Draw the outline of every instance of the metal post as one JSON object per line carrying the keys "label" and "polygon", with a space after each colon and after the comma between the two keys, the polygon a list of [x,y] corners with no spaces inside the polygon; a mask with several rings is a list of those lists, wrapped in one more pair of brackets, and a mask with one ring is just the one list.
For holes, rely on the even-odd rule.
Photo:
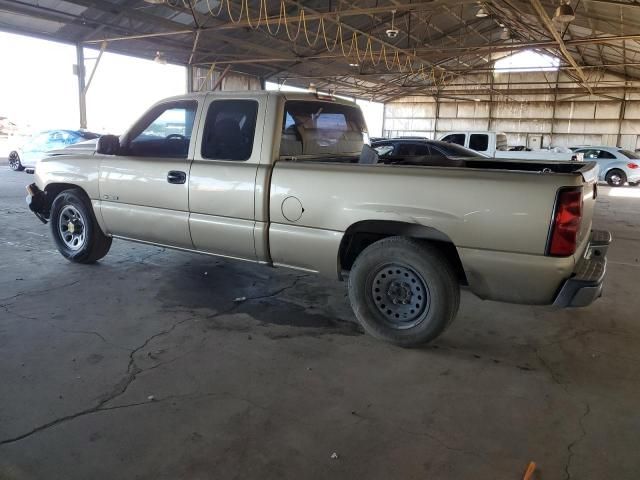
{"label": "metal post", "polygon": [[87,127],[86,96],[85,79],[85,71],[83,45],[77,42],[76,47],[77,62],[76,69],[76,74],[78,78],[79,109],[80,117],[80,129],[86,129]]}
{"label": "metal post", "polygon": [[436,140],[438,136],[437,132],[438,126],[438,121],[440,113],[440,102],[439,95],[435,95],[434,97],[436,106],[435,104],[436,109],[435,110],[434,125],[433,127],[434,131],[434,135],[433,139]]}
{"label": "metal post", "polygon": [[556,73],[556,81],[554,90],[552,110],[551,127],[550,133],[549,146],[553,145],[554,136],[555,132],[556,112],[558,100],[558,96],[559,80],[560,73],[559,69]]}
{"label": "metal post", "polygon": [[618,131],[616,141],[616,146],[621,148],[622,126],[626,115],[627,97],[626,87],[623,92],[623,96],[622,101],[620,106],[620,110],[618,124]]}
{"label": "metal post", "polygon": [[383,137],[387,137],[385,130],[386,123],[387,109],[387,102],[383,103],[383,110],[382,129],[381,136]]}
{"label": "metal post", "polygon": [[194,82],[194,68],[196,68],[192,65],[187,65],[186,68],[186,89],[187,93],[191,93],[195,91]]}

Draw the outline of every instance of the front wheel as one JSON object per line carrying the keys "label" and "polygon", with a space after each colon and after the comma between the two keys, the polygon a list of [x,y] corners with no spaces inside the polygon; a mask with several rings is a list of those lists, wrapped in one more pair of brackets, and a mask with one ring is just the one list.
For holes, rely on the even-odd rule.
{"label": "front wheel", "polygon": [[627,182],[626,174],[622,170],[614,169],[606,173],[605,179],[610,186],[617,187],[622,186]]}
{"label": "front wheel", "polygon": [[402,237],[390,237],[374,243],[368,247],[357,257],[349,276],[348,285],[349,297],[354,313],[366,332],[377,338],[405,347],[413,347],[430,341],[441,335],[456,315],[459,304],[459,287],[454,270],[441,252],[429,244]]}
{"label": "front wheel", "polygon": [[24,168],[21,163],[21,161],[19,155],[16,151],[12,151],[9,155],[8,161],[10,169],[14,171],[20,171],[24,170]]}
{"label": "front wheel", "polygon": [[81,263],[93,263],[102,258],[108,253],[113,240],[103,233],[98,225],[89,201],[82,192],[76,189],[62,191],[54,200],[51,209],[50,221],[52,234],[58,249],[63,256],[72,262]]}
{"label": "front wheel", "polygon": [[634,187],[640,185],[640,181],[635,181],[637,182],[629,182],[629,185]]}

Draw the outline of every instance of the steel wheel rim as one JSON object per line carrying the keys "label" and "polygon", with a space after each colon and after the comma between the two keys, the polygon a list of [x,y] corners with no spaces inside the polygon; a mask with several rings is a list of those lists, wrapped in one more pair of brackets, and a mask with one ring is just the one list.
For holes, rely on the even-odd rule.
{"label": "steel wheel rim", "polygon": [[611,176],[611,180],[614,185],[620,185],[621,183],[621,178],[620,176],[616,174],[612,174]]}
{"label": "steel wheel rim", "polygon": [[61,238],[66,247],[74,251],[80,250],[84,246],[86,237],[85,219],[77,208],[72,205],[66,205],[60,212],[58,223],[58,229]]}
{"label": "steel wheel rim", "polygon": [[380,267],[372,273],[369,288],[373,304],[385,323],[392,328],[401,330],[414,327],[423,321],[430,309],[431,297],[430,291],[423,277],[411,267],[397,263],[390,263]]}
{"label": "steel wheel rim", "polygon": [[14,152],[12,152],[9,156],[9,164],[11,168],[15,170],[16,169],[19,167],[19,159],[18,155]]}

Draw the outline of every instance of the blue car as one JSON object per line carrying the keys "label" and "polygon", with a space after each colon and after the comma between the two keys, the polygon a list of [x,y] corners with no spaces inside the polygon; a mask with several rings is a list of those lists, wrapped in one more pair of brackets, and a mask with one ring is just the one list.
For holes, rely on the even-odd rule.
{"label": "blue car", "polygon": [[36,163],[46,156],[46,152],[56,149],[60,149],[73,144],[88,140],[97,139],[99,135],[91,132],[79,130],[49,130],[35,134],[20,148],[10,152],[9,157],[9,165],[12,170],[16,171],[20,171],[27,167],[35,167]]}

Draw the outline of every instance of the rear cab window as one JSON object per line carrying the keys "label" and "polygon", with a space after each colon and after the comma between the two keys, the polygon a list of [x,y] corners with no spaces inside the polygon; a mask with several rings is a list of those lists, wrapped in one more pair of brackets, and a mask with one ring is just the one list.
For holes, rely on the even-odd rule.
{"label": "rear cab window", "polygon": [[487,151],[488,147],[489,139],[487,134],[470,134],[469,148],[473,150],[482,152]]}
{"label": "rear cab window", "polygon": [[319,155],[333,155],[340,156],[359,155],[367,137],[366,124],[358,107],[326,101],[310,101],[288,100],[285,105],[279,156]]}
{"label": "rear cab window", "polygon": [[214,100],[210,105],[207,112],[203,132],[201,148],[201,155],[203,159],[237,161],[247,161],[252,155],[259,103],[254,100],[235,100]]}
{"label": "rear cab window", "polygon": [[463,133],[459,133],[455,134],[449,134],[442,138],[442,141],[448,143],[456,144],[462,146],[464,146],[465,142],[465,137],[467,136]]}

